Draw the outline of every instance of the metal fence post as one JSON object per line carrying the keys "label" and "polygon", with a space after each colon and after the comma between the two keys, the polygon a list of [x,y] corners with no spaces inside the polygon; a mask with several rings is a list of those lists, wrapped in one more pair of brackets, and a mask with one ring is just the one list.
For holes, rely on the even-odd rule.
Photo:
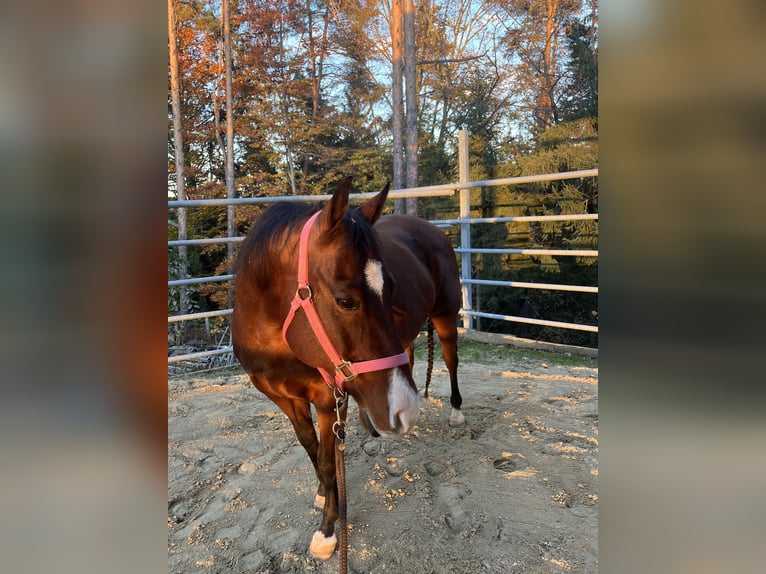
{"label": "metal fence post", "polygon": [[[471,268],[471,252],[461,252],[462,308],[468,311],[472,310],[472,285],[464,281],[472,279]],[[470,177],[468,130],[459,130],[458,134],[459,168],[459,183],[469,183]],[[459,218],[463,220],[470,219],[470,196],[471,188],[461,188],[459,199]],[[471,249],[471,230],[470,223],[464,222],[460,224],[460,244],[462,249]],[[467,314],[463,316],[463,327],[467,329],[473,329],[473,317]]]}

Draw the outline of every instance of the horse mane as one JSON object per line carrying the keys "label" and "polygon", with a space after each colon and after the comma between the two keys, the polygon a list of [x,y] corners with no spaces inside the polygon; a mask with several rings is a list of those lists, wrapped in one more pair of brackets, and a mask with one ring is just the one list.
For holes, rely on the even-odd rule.
{"label": "horse mane", "polygon": [[283,252],[287,238],[294,234],[299,234],[301,225],[310,214],[316,210],[316,206],[284,202],[272,205],[259,215],[240,248],[235,268],[235,274],[249,273],[252,280],[255,280],[261,289],[267,289],[270,278],[277,269],[279,255]]}
{"label": "horse mane", "polygon": [[[277,269],[278,264],[286,249],[294,242],[296,246],[302,226],[311,215],[322,208],[324,204],[310,204],[283,202],[272,205],[259,216],[243,243],[236,263],[235,272],[248,271],[262,288],[266,288]],[[347,234],[347,239],[355,246],[360,258],[368,258],[370,253],[379,253],[380,251],[375,233],[367,219],[359,215],[356,209],[349,209],[344,216],[344,228]]]}
{"label": "horse mane", "polygon": [[348,211],[345,216],[346,224],[345,228],[349,236],[348,238],[351,243],[358,248],[358,253],[363,257],[365,261],[374,253],[379,254],[381,250],[377,239],[377,235],[373,232],[373,227],[366,218],[358,214],[357,210],[353,209]]}

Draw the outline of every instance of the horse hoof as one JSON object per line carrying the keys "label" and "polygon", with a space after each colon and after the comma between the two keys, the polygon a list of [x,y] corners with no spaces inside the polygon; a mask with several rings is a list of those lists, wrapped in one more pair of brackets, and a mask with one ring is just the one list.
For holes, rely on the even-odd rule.
{"label": "horse hoof", "polygon": [[321,530],[314,533],[309,549],[310,554],[315,558],[322,560],[328,560],[333,554],[337,544],[337,539],[334,533],[331,537],[325,537]]}
{"label": "horse hoof", "polygon": [[465,425],[465,418],[461,410],[452,408],[449,421],[449,425],[452,427],[460,427]]}
{"label": "horse hoof", "polygon": [[313,505],[314,509],[318,510],[319,511],[323,511],[325,504],[325,497],[318,494],[317,494],[314,501]]}

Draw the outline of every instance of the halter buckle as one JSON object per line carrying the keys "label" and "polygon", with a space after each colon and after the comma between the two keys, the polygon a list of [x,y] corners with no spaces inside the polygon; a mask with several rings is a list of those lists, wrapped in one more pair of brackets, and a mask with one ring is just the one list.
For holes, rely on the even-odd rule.
{"label": "halter buckle", "polygon": [[335,367],[336,374],[339,373],[344,377],[343,381],[346,383],[354,380],[358,376],[353,371],[351,367],[351,362],[345,360]]}

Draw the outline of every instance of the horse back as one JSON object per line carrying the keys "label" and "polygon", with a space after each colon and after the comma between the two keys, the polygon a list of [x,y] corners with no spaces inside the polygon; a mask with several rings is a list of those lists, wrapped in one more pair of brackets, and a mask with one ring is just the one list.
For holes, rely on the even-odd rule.
{"label": "horse back", "polygon": [[428,317],[457,317],[461,303],[461,294],[458,268],[453,247],[447,237],[439,228],[420,218],[403,215],[389,215],[381,218],[375,226],[384,256],[387,269],[396,282],[393,297],[394,314],[403,340],[413,340]]}

